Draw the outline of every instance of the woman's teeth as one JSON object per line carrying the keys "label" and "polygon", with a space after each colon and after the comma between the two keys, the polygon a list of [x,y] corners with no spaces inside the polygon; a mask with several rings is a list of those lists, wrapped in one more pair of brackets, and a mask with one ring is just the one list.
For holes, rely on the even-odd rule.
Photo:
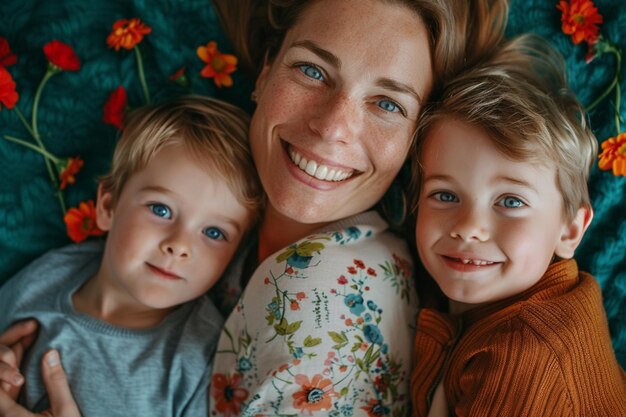
{"label": "woman's teeth", "polygon": [[297,152],[290,148],[289,149],[289,156],[293,163],[309,175],[323,181],[340,181],[348,179],[352,176],[354,171],[346,171],[335,168],[330,168],[324,165],[320,164],[313,160],[308,160]]}

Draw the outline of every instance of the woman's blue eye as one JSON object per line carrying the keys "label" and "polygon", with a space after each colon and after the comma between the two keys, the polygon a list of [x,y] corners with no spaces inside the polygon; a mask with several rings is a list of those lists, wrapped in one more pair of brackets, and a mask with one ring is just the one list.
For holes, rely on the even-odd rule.
{"label": "woman's blue eye", "polygon": [[321,80],[325,79],[322,73],[317,67],[307,64],[303,64],[299,66],[300,71],[302,71],[307,77],[312,78],[316,80]]}
{"label": "woman's blue eye", "polygon": [[203,233],[209,238],[215,240],[225,240],[226,238],[224,234],[219,228],[215,227],[209,227],[205,229],[204,229]]}
{"label": "woman's blue eye", "polygon": [[524,202],[523,202],[518,198],[510,196],[507,196],[500,200],[499,203],[502,206],[506,208],[520,208],[526,205],[525,204]]}
{"label": "woman's blue eye", "polygon": [[152,212],[153,213],[159,217],[165,218],[167,219],[171,219],[171,212],[170,208],[163,204],[160,204],[156,203],[154,204],[149,204],[148,206]]}
{"label": "woman's blue eye", "polygon": [[454,202],[458,201],[458,200],[454,194],[447,192],[438,192],[433,194],[433,197],[437,200],[443,202]]}
{"label": "woman's blue eye", "polygon": [[402,110],[396,103],[390,100],[382,99],[384,100],[379,100],[377,103],[380,108],[388,112],[396,113],[397,112],[401,112]]}

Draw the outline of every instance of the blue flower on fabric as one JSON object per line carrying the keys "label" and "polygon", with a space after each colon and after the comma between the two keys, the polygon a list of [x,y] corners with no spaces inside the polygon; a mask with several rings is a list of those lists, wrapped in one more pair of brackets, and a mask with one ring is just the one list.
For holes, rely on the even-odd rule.
{"label": "blue flower on fabric", "polygon": [[302,349],[303,348],[299,347],[295,349],[293,353],[294,358],[298,359],[302,358],[304,354]]}
{"label": "blue flower on fabric", "polygon": [[268,310],[273,314],[274,318],[279,319],[280,319],[280,309],[279,305],[276,301],[272,301],[269,305],[268,303]]}
{"label": "blue flower on fabric", "polygon": [[370,300],[368,300],[367,303],[367,307],[372,311],[376,311],[378,307],[377,305],[374,301]]}
{"label": "blue flower on fabric", "polygon": [[372,317],[370,313],[366,313],[364,317],[365,322],[369,322],[372,321]]}
{"label": "blue flower on fabric", "polygon": [[363,328],[364,335],[366,340],[371,343],[381,345],[383,344],[384,339],[377,325],[370,324],[366,324]]}
{"label": "blue flower on fabric", "polygon": [[345,233],[352,239],[357,239],[360,237],[361,233],[360,229],[359,229],[356,227],[347,227],[349,228],[345,229]]}
{"label": "blue flower on fabric", "polygon": [[241,357],[239,360],[238,365],[238,369],[240,372],[244,372],[249,370],[252,368],[252,364],[249,359],[245,357]]}
{"label": "blue flower on fabric", "polygon": [[345,404],[341,406],[340,409],[344,417],[352,417],[354,413],[354,410],[352,405],[348,404]]}
{"label": "blue flower on fabric", "polygon": [[363,299],[361,295],[357,294],[348,294],[344,300],[345,305],[349,307],[351,313],[358,316],[365,310],[363,303]]}

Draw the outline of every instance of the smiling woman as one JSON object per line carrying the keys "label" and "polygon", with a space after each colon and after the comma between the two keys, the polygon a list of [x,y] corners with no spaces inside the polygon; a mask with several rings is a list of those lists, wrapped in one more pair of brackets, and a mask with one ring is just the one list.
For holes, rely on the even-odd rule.
{"label": "smiling woman", "polygon": [[[409,249],[403,239],[394,234],[375,209],[403,165],[411,145],[422,108],[446,75],[459,70],[462,62],[471,63],[476,57],[464,54],[466,40],[477,35],[455,36],[464,31],[470,17],[468,3],[453,11],[453,1],[316,0],[308,1],[268,2],[274,35],[260,68],[253,97],[257,105],[251,121],[250,141],[253,157],[268,200],[256,243],[234,268],[254,270],[221,335],[213,375],[211,415],[378,415],[405,414],[408,408],[408,381],[417,307]],[[482,38],[483,46],[495,45],[501,37],[501,19],[506,8],[499,2],[490,15],[477,12],[475,28],[491,28],[491,35]]]}

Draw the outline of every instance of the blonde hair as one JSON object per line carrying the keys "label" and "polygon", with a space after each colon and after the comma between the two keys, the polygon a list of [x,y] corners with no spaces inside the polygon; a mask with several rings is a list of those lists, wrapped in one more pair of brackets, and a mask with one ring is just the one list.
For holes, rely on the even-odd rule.
{"label": "blonde hair", "polygon": [[113,203],[118,200],[124,186],[131,176],[145,168],[158,151],[167,146],[182,145],[202,164],[206,166],[210,173],[222,177],[240,202],[255,215],[259,214],[264,202],[264,194],[249,150],[248,139],[249,116],[242,110],[228,103],[206,97],[196,96],[183,96],[161,105],[147,106],[134,111],[125,119],[126,125],[115,149],[110,172],[100,180],[103,191],[112,193]]}
{"label": "blonde hair", "polygon": [[[430,34],[431,51],[436,92],[439,80],[444,80],[465,68],[479,61],[491,51],[502,40],[506,23],[508,8],[508,0],[379,0],[386,3],[406,5],[420,16]],[[257,76],[265,60],[271,61],[278,51],[288,30],[294,26],[307,8],[315,1],[313,0],[213,0],[224,28],[231,40],[237,52],[241,66]]]}
{"label": "blonde hair", "polygon": [[587,123],[584,109],[567,85],[564,60],[559,52],[537,35],[526,34],[510,41],[489,60],[452,80],[445,86],[440,102],[429,104],[422,114],[418,131],[418,140],[412,151],[412,177],[413,207],[417,206],[422,169],[420,163],[423,146],[433,128],[443,120],[450,118],[470,124],[484,130],[500,152],[513,160],[555,166],[557,171],[557,184],[563,196],[565,215],[569,220],[573,219],[578,209],[584,206],[591,207],[587,184],[590,170],[596,158],[597,141]]}

